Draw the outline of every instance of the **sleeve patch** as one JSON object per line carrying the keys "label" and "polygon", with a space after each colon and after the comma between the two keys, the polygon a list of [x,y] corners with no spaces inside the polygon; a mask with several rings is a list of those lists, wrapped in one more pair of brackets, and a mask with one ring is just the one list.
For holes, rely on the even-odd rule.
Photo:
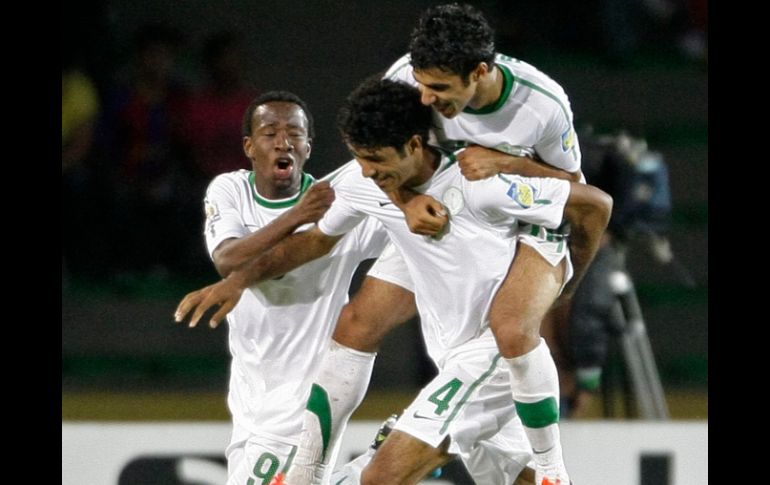
{"label": "sleeve patch", "polygon": [[220,215],[217,203],[210,201],[207,197],[204,201],[205,214],[206,218],[213,222],[214,222],[220,219]]}
{"label": "sleeve patch", "polygon": [[531,207],[535,201],[535,190],[531,185],[520,182],[513,182],[507,191],[507,195],[522,207],[527,208]]}
{"label": "sleeve patch", "polygon": [[214,202],[206,198],[204,201],[204,210],[206,218],[206,228],[209,232],[212,238],[216,237],[216,231],[214,223],[222,218],[219,212],[218,205]]}
{"label": "sleeve patch", "polygon": [[570,126],[561,136],[561,144],[563,152],[568,152],[574,148],[575,140],[575,135],[574,131]]}

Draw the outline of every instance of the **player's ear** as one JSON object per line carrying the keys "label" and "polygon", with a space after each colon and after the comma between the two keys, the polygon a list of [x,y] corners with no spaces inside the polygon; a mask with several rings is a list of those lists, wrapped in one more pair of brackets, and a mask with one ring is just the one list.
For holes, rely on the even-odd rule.
{"label": "player's ear", "polygon": [[244,154],[245,154],[247,158],[251,159],[251,157],[250,153],[252,149],[252,142],[250,137],[244,135],[243,140],[243,146]]}
{"label": "player's ear", "polygon": [[414,134],[409,140],[406,145],[407,149],[407,153],[410,155],[417,149],[423,148],[424,144],[422,138],[419,134]]}
{"label": "player's ear", "polygon": [[312,138],[308,137],[306,142],[307,146],[307,156],[309,157],[312,150]]}
{"label": "player's ear", "polygon": [[477,66],[471,73],[471,80],[477,83],[480,78],[487,74],[490,70],[489,65],[485,62],[480,62]]}

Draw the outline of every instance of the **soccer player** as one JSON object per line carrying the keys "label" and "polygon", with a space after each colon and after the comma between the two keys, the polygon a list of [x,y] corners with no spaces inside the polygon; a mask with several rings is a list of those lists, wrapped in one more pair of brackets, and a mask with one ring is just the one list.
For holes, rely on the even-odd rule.
{"label": "soccer player", "polygon": [[[324,257],[275,279],[251,285],[229,316],[229,346],[232,356],[228,400],[233,422],[232,438],[226,452],[228,463],[228,484],[267,483],[277,474],[288,470],[297,448],[302,425],[302,415],[322,353],[328,346],[334,323],[347,299],[348,287],[354,271],[361,261],[378,255],[388,238],[376,221],[368,220],[350,232]],[[330,207],[335,195],[328,182],[317,182],[302,170],[311,152],[313,129],[311,114],[302,100],[290,92],[272,91],[257,97],[247,108],[243,121],[243,149],[251,164],[251,171],[240,170],[219,175],[210,183],[205,200],[205,233],[207,248],[219,273],[225,277],[245,262],[260,255],[286,236],[317,221]]]}
{"label": "soccer player", "polygon": [[[411,37],[410,52],[387,69],[386,77],[402,80],[420,88],[422,103],[434,107],[435,132],[442,146],[451,149],[466,148],[456,156],[463,176],[473,181],[504,173],[581,181],[579,144],[574,131],[570,103],[564,91],[557,83],[531,65],[496,52],[492,29],[479,11],[467,5],[450,4],[431,7],[423,13]],[[571,255],[576,275],[570,280],[566,239],[562,233],[531,225],[519,231],[520,246],[491,310],[490,323],[513,377],[512,392],[522,411],[521,416],[536,454],[541,482],[546,469],[566,483],[568,478],[562,459],[558,423],[559,382],[555,366],[546,343],[539,337],[542,319],[555,301],[564,282],[570,281],[562,296],[568,298],[588,265],[578,252]],[[372,362],[382,339],[414,305],[409,277],[398,251],[388,249],[374,264],[360,291],[343,311],[315,385],[320,393],[328,393],[331,417],[328,447],[332,449],[341,435],[342,424],[358,405],[369,382],[372,363],[364,363],[361,352],[367,352]],[[440,231],[447,219],[441,202],[424,197],[412,198],[410,191],[400,190],[390,194],[405,212],[411,228],[418,233],[432,235]],[[355,354],[361,363],[356,379],[340,379],[335,370]],[[307,415],[305,444],[322,443],[318,416]],[[382,312],[369,306],[373,301],[386,308],[399,308],[400,312]],[[297,463],[307,461],[301,447]],[[320,417],[315,405],[308,408]]]}
{"label": "soccer player", "polygon": [[[341,132],[361,168],[349,164],[337,173],[336,201],[314,228],[291,236],[261,256],[235,270],[221,282],[189,294],[178,306],[180,316],[197,306],[191,320],[195,323],[210,306],[222,304],[211,320],[219,321],[239,299],[244,287],[285,272],[325,253],[329,246],[370,216],[381,222],[403,258],[413,283],[427,350],[440,372],[408,407],[363,474],[361,483],[413,483],[459,454],[477,483],[512,483],[531,456],[531,448],[517,415],[531,413],[534,406],[515,405],[511,391],[510,363],[499,352],[504,346],[491,327],[491,303],[508,271],[509,262],[517,250],[516,224],[519,219],[556,229],[565,217],[573,226],[572,250],[581,260],[590,261],[596,251],[611,210],[611,198],[596,188],[561,180],[500,176],[472,182],[462,176],[453,156],[427,144],[433,111],[420,103],[420,94],[414,87],[387,79],[364,82],[349,98],[340,115]],[[384,194],[404,187],[439,198],[450,213],[450,223],[442,234],[433,238],[411,234],[401,213]],[[567,484],[545,467],[538,466],[540,483]],[[545,392],[535,387],[530,395],[538,404]]]}

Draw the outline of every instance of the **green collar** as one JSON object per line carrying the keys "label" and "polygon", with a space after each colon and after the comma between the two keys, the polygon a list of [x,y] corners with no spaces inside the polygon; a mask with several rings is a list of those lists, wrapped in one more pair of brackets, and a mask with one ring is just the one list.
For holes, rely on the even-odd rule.
{"label": "green collar", "polygon": [[504,81],[502,93],[498,100],[494,103],[483,107],[479,109],[474,109],[467,106],[463,111],[463,112],[476,115],[487,114],[494,112],[504,105],[508,98],[513,87],[514,77],[507,67],[501,64],[496,64],[500,69],[503,75]]}
{"label": "green collar", "polygon": [[255,174],[253,171],[249,173],[249,183],[254,200],[261,206],[271,209],[278,209],[290,207],[296,204],[301,197],[314,182],[314,178],[310,175],[306,173],[302,173],[302,180],[299,193],[290,198],[277,201],[266,199],[257,193],[255,182]]}

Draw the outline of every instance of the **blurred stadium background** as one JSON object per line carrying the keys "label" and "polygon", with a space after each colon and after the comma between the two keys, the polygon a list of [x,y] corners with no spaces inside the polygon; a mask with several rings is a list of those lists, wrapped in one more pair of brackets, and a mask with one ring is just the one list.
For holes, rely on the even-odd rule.
{"label": "blurred stadium background", "polygon": [[[217,278],[203,250],[201,200],[207,177],[180,162],[161,176],[131,173],[131,161],[114,152],[115,142],[134,143],[109,116],[138,65],[133,55],[142,44],[137,32],[154,32],[173,46],[167,67],[175,87],[192,92],[207,83],[205,53],[217,52],[210,36],[223,32],[233,33],[241,48],[235,51],[244,92],[290,89],[308,101],[317,125],[314,152],[306,168],[315,175],[323,175],[349,158],[333,124],[339,102],[362,78],[385,69],[406,50],[408,35],[418,15],[431,1],[349,2],[326,0],[295,2],[117,0],[79,1],[63,4],[63,86],[73,67],[89,78],[97,99],[89,115],[93,130],[86,150],[64,146],[71,135],[63,130],[62,385],[62,420],[228,420],[225,403],[228,363],[225,327],[188,329],[174,324],[171,315],[180,296]],[[589,125],[601,133],[629,132],[662,154],[669,167],[673,211],[668,236],[677,258],[695,283],[687,286],[675,273],[655,261],[644,241],[630,241],[628,268],[633,275],[672,417],[684,419],[708,419],[708,98],[706,1],[662,0],[573,2],[549,1],[475,2],[487,15],[498,33],[498,50],[532,63],[560,82],[570,96],[577,126]],[[417,328],[413,324],[393,332],[379,354],[369,396],[355,418],[380,420],[405,405],[431,372],[431,364],[424,358]],[[134,191],[146,183],[179,195],[154,198],[160,210],[137,209]],[[172,137],[159,146],[177,160],[202,153],[182,139],[181,148]],[[240,152],[240,137],[236,127],[222,143]],[[598,402],[588,415],[601,418],[603,410]],[[617,367],[623,363],[615,356],[608,365]],[[129,172],[132,183],[120,183]]]}

